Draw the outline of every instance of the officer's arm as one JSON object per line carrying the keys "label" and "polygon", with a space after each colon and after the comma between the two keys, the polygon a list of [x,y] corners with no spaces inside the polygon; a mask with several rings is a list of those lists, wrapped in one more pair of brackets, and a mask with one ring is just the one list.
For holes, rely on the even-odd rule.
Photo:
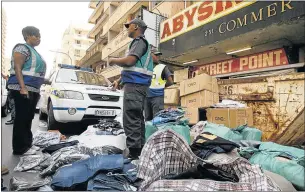
{"label": "officer's arm", "polygon": [[139,38],[134,40],[130,48],[127,56],[123,58],[112,58],[109,60],[109,64],[111,65],[116,64],[122,67],[130,67],[135,65],[138,59],[142,59],[140,58],[145,54],[147,49],[147,45],[144,41],[144,40]]}
{"label": "officer's arm", "polygon": [[14,58],[14,64],[15,74],[18,82],[21,88],[24,89],[25,87],[25,85],[22,73],[22,69],[26,59],[26,58],[27,57],[22,54],[18,52],[14,52],[13,56]]}
{"label": "officer's arm", "polygon": [[167,79],[166,85],[164,86],[168,87],[174,84],[172,76],[169,76]]}
{"label": "officer's arm", "polygon": [[122,67],[127,67],[125,66],[129,67],[135,65],[137,61],[137,57],[135,56],[129,55],[123,58],[110,58],[109,60],[109,64],[111,65],[115,64]]}

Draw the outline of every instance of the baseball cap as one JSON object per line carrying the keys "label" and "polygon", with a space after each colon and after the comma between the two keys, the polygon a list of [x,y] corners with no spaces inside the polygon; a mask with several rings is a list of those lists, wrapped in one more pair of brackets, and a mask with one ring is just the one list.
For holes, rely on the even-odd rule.
{"label": "baseball cap", "polygon": [[129,22],[124,24],[125,27],[128,28],[129,28],[130,23],[131,24],[134,24],[141,28],[146,29],[147,27],[147,26],[144,21],[138,18],[136,18],[134,19]]}
{"label": "baseball cap", "polygon": [[152,46],[151,47],[151,51],[154,55],[159,56],[163,54],[159,51],[158,50],[156,47]]}

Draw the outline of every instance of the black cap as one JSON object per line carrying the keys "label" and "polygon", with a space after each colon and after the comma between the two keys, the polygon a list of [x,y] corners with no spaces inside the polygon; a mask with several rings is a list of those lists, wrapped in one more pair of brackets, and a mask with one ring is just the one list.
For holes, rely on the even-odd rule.
{"label": "black cap", "polygon": [[124,24],[126,28],[129,28],[130,23],[131,24],[135,24],[139,27],[143,29],[146,29],[147,27],[147,26],[144,21],[138,18],[136,18],[134,19],[129,22]]}

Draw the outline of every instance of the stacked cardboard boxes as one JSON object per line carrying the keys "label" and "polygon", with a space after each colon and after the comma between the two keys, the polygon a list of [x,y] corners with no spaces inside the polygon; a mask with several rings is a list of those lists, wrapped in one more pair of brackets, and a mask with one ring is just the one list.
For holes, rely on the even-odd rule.
{"label": "stacked cardboard boxes", "polygon": [[173,108],[180,106],[180,94],[179,85],[173,85],[169,87],[167,87],[164,91],[164,105],[165,105],[164,107],[165,109],[171,107],[175,107]]}
{"label": "stacked cardboard boxes", "polygon": [[185,80],[180,83],[180,87],[181,105],[186,111],[186,115],[184,115],[190,119],[190,124],[196,124],[199,120],[199,108],[208,107],[214,104],[219,102],[219,97],[217,79],[213,77],[206,74],[200,74],[202,75],[198,75],[191,79]]}

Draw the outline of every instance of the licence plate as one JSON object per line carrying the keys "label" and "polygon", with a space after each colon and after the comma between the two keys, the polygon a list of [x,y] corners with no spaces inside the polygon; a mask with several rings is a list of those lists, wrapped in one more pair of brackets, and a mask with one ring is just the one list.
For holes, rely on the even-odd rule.
{"label": "licence plate", "polygon": [[96,110],[95,113],[96,116],[115,116],[116,115],[115,110]]}

